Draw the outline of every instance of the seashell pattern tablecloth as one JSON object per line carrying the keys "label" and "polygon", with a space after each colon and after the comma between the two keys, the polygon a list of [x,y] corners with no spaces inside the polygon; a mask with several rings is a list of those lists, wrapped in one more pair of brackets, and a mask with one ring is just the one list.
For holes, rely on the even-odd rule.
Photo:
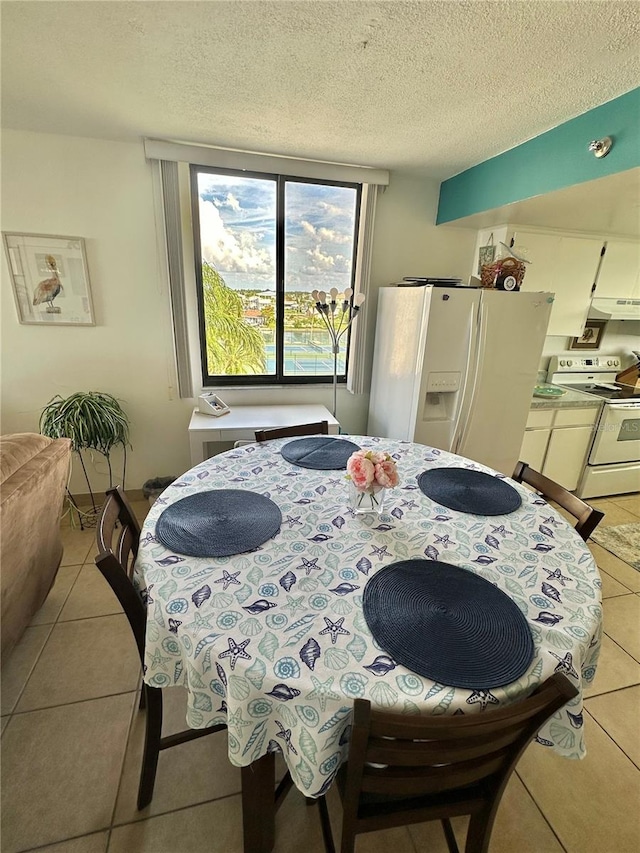
{"label": "seashell pattern tablecloth", "polygon": [[[418,488],[416,476],[433,467],[466,466],[491,473],[490,469],[444,451],[396,440],[349,436],[362,447],[388,451],[396,461],[402,483],[387,495],[383,515],[356,515],[350,507],[345,472],[303,469],[283,460],[279,450],[289,439],[248,445],[211,458],[182,475],[153,505],[143,527],[134,577],[148,608],[144,681],[155,687],[182,685],[188,689],[187,724],[195,729],[227,722],[229,761],[243,767],[271,750],[281,749],[296,785],[308,797],[324,794],[348,752],[352,700],[363,696],[379,709],[418,715],[479,713],[525,696],[554,672],[562,672],[580,688],[580,695],[556,714],[538,734],[538,743],[571,758],[584,757],[582,687],[594,678],[602,628],[601,581],[590,551],[565,520],[536,494],[513,482],[523,498],[521,507],[509,515],[485,517],[452,511],[431,501]],[[374,642],[362,613],[362,593],[368,578],[385,565],[414,557],[444,561],[479,574],[508,594],[527,617],[536,651],[528,671],[515,683],[489,691],[458,689],[420,677],[395,662]],[[268,496],[282,509],[281,532],[253,552],[223,558],[192,558],[169,552],[154,536],[156,521],[166,506],[200,490],[243,487]]]}

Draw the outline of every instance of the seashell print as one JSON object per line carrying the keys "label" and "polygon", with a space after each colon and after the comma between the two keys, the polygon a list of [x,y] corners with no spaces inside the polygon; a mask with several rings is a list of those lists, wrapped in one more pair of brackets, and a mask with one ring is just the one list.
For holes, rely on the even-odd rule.
{"label": "seashell print", "polygon": [[359,586],[347,582],[343,582],[334,588],[330,588],[330,591],[335,593],[339,595],[346,595],[360,588]]}
{"label": "seashell print", "polygon": [[571,724],[574,728],[578,728],[582,727],[583,723],[583,714],[581,713],[574,715],[568,711],[566,712]]}
{"label": "seashell print", "polygon": [[441,514],[437,514],[439,515],[434,516],[434,520],[439,521],[446,521],[451,520],[451,517],[446,515]]}
{"label": "seashell print", "polygon": [[346,650],[335,648],[328,648],[324,654],[324,665],[328,668],[334,670],[344,669],[349,664],[350,656]]}
{"label": "seashell print", "polygon": [[403,510],[398,507],[394,507],[391,511],[391,515],[397,519],[401,519],[404,515]]}
{"label": "seashell print", "polygon": [[280,683],[275,685],[271,691],[265,694],[281,701],[288,701],[300,695],[300,690],[290,687],[284,683]]}
{"label": "seashell print", "polygon": [[371,690],[371,698],[375,704],[381,707],[391,707],[396,703],[398,696],[396,692],[384,682],[377,682]]}
{"label": "seashell print", "polygon": [[211,597],[211,588],[207,585],[205,585],[199,589],[195,591],[191,597],[194,604],[198,608],[207,600]]}
{"label": "seashell print", "polygon": [[532,621],[535,621],[548,626],[552,626],[556,624],[564,618],[563,616],[557,615],[544,610],[539,612],[539,615]]}
{"label": "seashell print", "polygon": [[160,560],[154,561],[159,565],[164,567],[176,564],[176,563],[183,562],[184,558],[175,555],[171,555],[167,557]]}
{"label": "seashell print", "polygon": [[323,533],[319,533],[312,537],[308,537],[309,541],[319,542],[323,542],[333,538],[333,537]]}
{"label": "seashell print", "polygon": [[491,535],[487,535],[484,540],[487,545],[496,549],[499,549],[500,543],[498,539]]}
{"label": "seashell print", "polygon": [[263,470],[262,467],[258,466],[258,467],[252,469],[252,473],[257,475],[258,474]]}
{"label": "seashell print", "polygon": [[332,524],[339,529],[343,527],[345,523],[345,519],[341,516],[338,516],[332,520]]}
{"label": "seashell print", "polygon": [[367,645],[361,636],[355,635],[353,639],[348,643],[347,648],[358,662],[362,660],[367,650]]}
{"label": "seashell print", "polygon": [[226,674],[224,670],[220,664],[216,662],[216,669],[220,680],[225,687],[227,686],[227,681]]}
{"label": "seashell print", "polygon": [[319,485],[321,486],[316,487],[315,491],[320,495],[322,495],[326,492],[327,488],[323,485]]}
{"label": "seashell print", "polygon": [[366,557],[362,557],[356,564],[356,569],[365,575],[369,575],[368,574],[372,566],[371,561]]}
{"label": "seashell print", "polygon": [[307,498],[301,498],[301,499],[294,501],[294,503],[302,505],[304,505],[312,503],[312,500]]}
{"label": "seashell print", "polygon": [[245,677],[256,689],[261,690],[266,672],[266,667],[264,662],[260,658],[256,658],[255,662],[245,671]]}
{"label": "seashell print", "polygon": [[544,746],[553,747],[553,742],[541,737],[541,736],[537,735],[535,739],[536,742]]}
{"label": "seashell print", "polygon": [[554,549],[554,546],[549,545],[545,543],[537,543],[532,550],[540,552],[548,552]]}
{"label": "seashell print", "polygon": [[541,589],[543,594],[552,599],[556,601],[561,603],[560,593],[556,588],[549,584],[543,581]]}
{"label": "seashell print", "polygon": [[335,601],[331,604],[331,611],[339,615],[346,615],[352,612],[353,608],[344,598],[340,598]]}
{"label": "seashell print", "polygon": [[279,579],[279,584],[288,592],[293,586],[296,583],[297,579],[296,575],[293,572],[289,571]]}
{"label": "seashell print", "polygon": [[277,606],[275,603],[267,601],[266,599],[257,599],[253,604],[243,607],[247,612],[253,615],[262,613],[268,610]]}
{"label": "seashell print", "polygon": [[385,675],[396,667],[395,661],[387,655],[378,655],[371,664],[363,666],[363,667],[377,676],[381,676]]}
{"label": "seashell print", "polygon": [[169,631],[177,634],[178,630],[178,628],[182,623],[181,621],[170,618],[168,621],[169,629]]}
{"label": "seashell print", "polygon": [[299,657],[307,665],[309,669],[313,670],[316,662],[320,655],[321,651],[319,644],[314,638],[310,638],[300,650]]}
{"label": "seashell print", "polygon": [[546,526],[542,524],[538,526],[538,530],[543,534],[552,538],[554,538],[554,535],[553,530]]}
{"label": "seashell print", "polygon": [[202,480],[208,477],[210,472],[206,471],[200,471],[202,472],[198,472],[197,477],[198,479]]}
{"label": "seashell print", "polygon": [[437,560],[439,553],[437,549],[433,545],[429,545],[425,548],[424,553],[429,559],[433,560]]}
{"label": "seashell print", "polygon": [[252,617],[241,623],[240,628],[240,632],[245,636],[255,636],[260,633],[263,629],[263,627],[258,620]]}
{"label": "seashell print", "polygon": [[394,525],[393,525],[386,523],[382,523],[378,525],[372,528],[372,529],[384,532],[394,529]]}
{"label": "seashell print", "polygon": [[497,558],[486,555],[481,555],[471,562],[477,563],[481,565],[489,565],[497,559]]}

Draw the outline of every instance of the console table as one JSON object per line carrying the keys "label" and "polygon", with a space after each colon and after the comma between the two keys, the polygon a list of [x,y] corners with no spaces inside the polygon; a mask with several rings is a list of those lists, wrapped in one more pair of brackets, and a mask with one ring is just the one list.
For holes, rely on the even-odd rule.
{"label": "console table", "polygon": [[275,405],[233,406],[228,413],[219,417],[203,414],[194,408],[189,426],[189,433],[191,464],[195,466],[209,457],[206,446],[210,442],[223,442],[254,439],[256,430],[275,428],[327,421],[330,434],[339,434],[339,423],[324,405],[312,404],[310,405]]}

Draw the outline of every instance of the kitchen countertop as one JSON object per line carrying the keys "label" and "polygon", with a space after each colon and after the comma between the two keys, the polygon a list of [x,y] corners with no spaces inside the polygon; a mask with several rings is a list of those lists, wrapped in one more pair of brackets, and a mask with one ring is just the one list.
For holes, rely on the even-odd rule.
{"label": "kitchen countertop", "polygon": [[[600,406],[603,401],[598,398],[593,396],[576,390],[567,390],[563,396],[555,398],[543,398],[532,396],[531,410],[548,409],[573,408],[596,408]],[[541,382],[537,384],[546,387],[562,387],[551,383]]]}

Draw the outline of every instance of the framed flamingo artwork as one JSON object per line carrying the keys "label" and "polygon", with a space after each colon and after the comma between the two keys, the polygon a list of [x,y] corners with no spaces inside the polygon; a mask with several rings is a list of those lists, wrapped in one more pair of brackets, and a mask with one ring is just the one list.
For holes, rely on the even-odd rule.
{"label": "framed flamingo artwork", "polygon": [[46,235],[2,232],[19,322],[23,324],[48,325],[95,325],[84,240],[83,238]]}

